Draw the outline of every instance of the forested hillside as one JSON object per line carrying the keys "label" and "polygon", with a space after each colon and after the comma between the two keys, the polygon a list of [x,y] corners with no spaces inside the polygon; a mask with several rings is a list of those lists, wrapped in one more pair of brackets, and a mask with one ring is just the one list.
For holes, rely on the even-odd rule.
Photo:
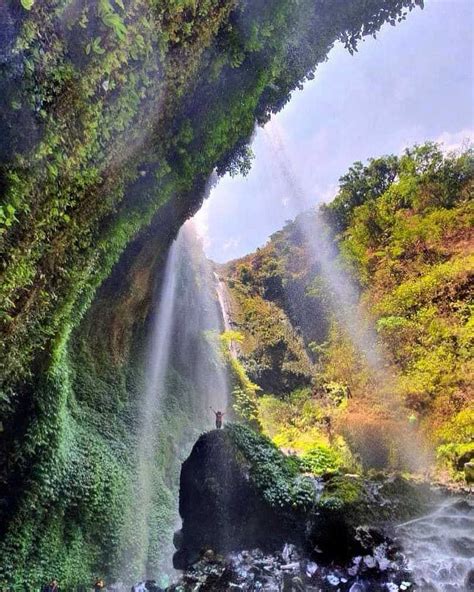
{"label": "forested hillside", "polygon": [[[310,468],[322,471],[360,463],[377,467],[393,461],[393,443],[388,435],[394,431],[425,441],[437,458],[439,469],[455,474],[474,453],[474,426],[472,281],[474,270],[473,220],[474,156],[471,149],[446,156],[437,145],[429,143],[406,150],[402,156],[377,157],[364,164],[357,161],[341,179],[337,197],[318,211],[305,213],[273,235],[267,244],[250,255],[218,268],[229,289],[234,329],[240,333],[240,358],[250,380],[260,386],[256,399],[258,421],[278,445],[300,452]],[[313,253],[304,230],[317,219],[322,220],[327,242],[337,246],[340,255],[332,262],[356,286],[359,296],[355,313],[362,326],[373,326],[384,363],[381,374],[389,378],[382,391],[372,375],[369,365],[355,345],[341,319],[339,302],[325,279],[317,253]],[[384,397],[401,404],[396,417],[386,410]]]}

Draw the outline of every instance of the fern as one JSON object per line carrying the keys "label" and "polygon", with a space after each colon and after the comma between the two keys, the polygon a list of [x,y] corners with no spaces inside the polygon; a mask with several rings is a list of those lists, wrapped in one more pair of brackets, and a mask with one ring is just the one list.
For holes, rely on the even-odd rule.
{"label": "fern", "polygon": [[[127,28],[120,16],[115,12],[109,0],[99,0],[97,9],[99,18],[105,26],[113,30],[117,38],[121,41],[125,39],[127,32]],[[122,9],[124,8],[123,3],[120,1],[116,2]]]}

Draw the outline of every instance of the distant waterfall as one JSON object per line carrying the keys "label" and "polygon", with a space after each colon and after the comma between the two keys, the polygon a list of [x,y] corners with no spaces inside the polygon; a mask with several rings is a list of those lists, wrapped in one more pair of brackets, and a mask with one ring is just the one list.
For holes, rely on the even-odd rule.
{"label": "distant waterfall", "polygon": [[[213,273],[216,281],[216,292],[223,320],[225,331],[230,331],[234,329],[231,322],[231,307],[227,287],[224,281],[220,279],[217,273]],[[238,347],[235,341],[231,340],[229,347],[230,353],[233,358],[238,358]]]}

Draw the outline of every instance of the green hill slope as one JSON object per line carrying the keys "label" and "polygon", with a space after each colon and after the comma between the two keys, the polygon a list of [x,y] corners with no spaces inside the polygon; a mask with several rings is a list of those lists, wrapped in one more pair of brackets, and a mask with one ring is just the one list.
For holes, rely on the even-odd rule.
{"label": "green hill slope", "polygon": [[[339,191],[333,202],[321,208],[319,214],[307,212],[275,234],[263,248],[222,268],[231,297],[234,327],[244,335],[239,353],[248,375],[265,393],[258,401],[260,423],[279,444],[313,456],[314,463],[329,467],[362,459],[367,465],[380,466],[394,461],[393,443],[387,435],[396,431],[424,437],[430,448],[436,448],[439,464],[459,469],[473,451],[473,341],[472,292],[474,265],[473,219],[473,154],[470,149],[459,155],[444,155],[436,145],[428,144],[407,150],[401,157],[390,156],[370,160],[366,165],[357,162],[341,179]],[[335,263],[357,287],[359,295],[355,313],[362,324],[374,327],[384,362],[383,372],[389,386],[380,387],[362,354],[356,349],[338,312],[340,304],[328,283],[302,229],[317,215],[324,218],[330,242],[335,242],[341,255]],[[397,413],[385,407],[384,396],[399,403]]]}

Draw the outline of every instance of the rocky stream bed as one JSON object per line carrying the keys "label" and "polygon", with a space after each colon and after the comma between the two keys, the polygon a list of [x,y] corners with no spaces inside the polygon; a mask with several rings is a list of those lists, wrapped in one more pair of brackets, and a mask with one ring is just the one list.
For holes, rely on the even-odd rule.
{"label": "rocky stream bed", "polygon": [[[364,554],[355,556],[343,565],[322,563],[309,559],[302,550],[287,543],[280,552],[266,554],[258,549],[233,553],[224,558],[209,550],[185,572],[179,581],[166,590],[170,592],[213,591],[257,592],[370,592],[381,591],[394,592],[411,591],[434,592],[468,592],[474,589],[474,540],[473,536],[474,506],[473,500],[454,498],[443,504],[431,514],[395,529],[396,535],[393,539],[376,529],[359,528],[357,535],[364,549]],[[446,536],[446,524],[449,520],[449,536]]]}

